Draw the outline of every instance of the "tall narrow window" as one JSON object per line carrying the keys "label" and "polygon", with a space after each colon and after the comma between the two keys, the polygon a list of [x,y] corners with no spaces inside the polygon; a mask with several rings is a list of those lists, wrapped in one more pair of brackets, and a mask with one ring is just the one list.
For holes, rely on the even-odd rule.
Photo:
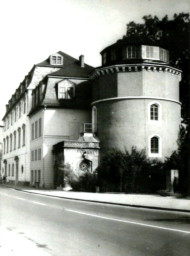
{"label": "tall narrow window", "polygon": [[40,117],[39,122],[39,137],[43,136],[42,135],[42,119]]}
{"label": "tall narrow window", "polygon": [[35,133],[34,138],[38,138],[38,121],[36,121],[35,124]]}
{"label": "tall narrow window", "polygon": [[3,143],[4,151],[3,151],[5,155],[6,151],[6,143],[5,139],[3,139]]}
{"label": "tall narrow window", "polygon": [[22,129],[18,128],[18,148],[20,148],[21,144],[21,130]]}
{"label": "tall narrow window", "polygon": [[35,161],[39,160],[37,158],[37,156],[38,152],[36,148],[35,153]]}
{"label": "tall narrow window", "polygon": [[41,160],[41,149],[42,148],[38,149],[38,160]]}
{"label": "tall narrow window", "polygon": [[16,106],[14,113],[14,122],[16,122],[17,109],[17,108]]}
{"label": "tall narrow window", "polygon": [[14,151],[16,148],[16,131],[14,131]]}
{"label": "tall narrow window", "polygon": [[31,151],[31,161],[34,161],[34,151]]}
{"label": "tall narrow window", "polygon": [[159,138],[156,136],[155,136],[151,138],[151,146],[150,144],[151,148],[151,153],[156,154],[160,153],[159,152]]}
{"label": "tall narrow window", "polygon": [[10,153],[12,150],[12,133],[10,136]]}
{"label": "tall narrow window", "polygon": [[23,136],[22,140],[23,142],[22,146],[25,146],[25,124],[23,124],[22,129],[22,138]]}
{"label": "tall narrow window", "polygon": [[56,56],[52,56],[52,64],[56,64]]}
{"label": "tall narrow window", "polygon": [[41,182],[41,172],[42,171],[38,170],[38,179],[39,185]]}
{"label": "tall narrow window", "polygon": [[19,119],[21,116],[21,101],[19,104]]}
{"label": "tall narrow window", "polygon": [[94,105],[92,109],[92,124],[93,132],[97,132],[97,109]]}
{"label": "tall narrow window", "polygon": [[60,66],[61,62],[61,56],[57,56],[57,64],[59,64]]}
{"label": "tall narrow window", "polygon": [[8,170],[8,176],[10,176],[10,171],[11,171],[10,167],[11,167],[9,163]]}
{"label": "tall narrow window", "polygon": [[12,176],[14,176],[14,162],[12,165]]}
{"label": "tall narrow window", "polygon": [[26,113],[26,98],[24,98],[24,101],[23,112]]}
{"label": "tall narrow window", "polygon": [[9,150],[9,137],[7,137],[7,154]]}
{"label": "tall narrow window", "polygon": [[152,104],[150,107],[150,119],[153,120],[158,120],[159,116],[159,106],[156,104]]}
{"label": "tall narrow window", "polygon": [[33,171],[32,169],[31,171],[31,183],[33,183],[34,182]]}
{"label": "tall narrow window", "polygon": [[34,123],[32,123],[32,140],[34,140]]}
{"label": "tall narrow window", "polygon": [[102,58],[102,63],[103,65],[106,64],[107,58],[107,54],[105,53],[107,52],[103,53]]}

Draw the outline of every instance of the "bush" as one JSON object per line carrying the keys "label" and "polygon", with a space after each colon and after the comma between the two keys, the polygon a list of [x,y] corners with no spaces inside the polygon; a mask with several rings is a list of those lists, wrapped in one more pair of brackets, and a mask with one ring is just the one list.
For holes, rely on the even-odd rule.
{"label": "bush", "polygon": [[124,153],[123,151],[113,150],[107,153],[103,158],[100,165],[97,170],[98,178],[98,183],[101,189],[101,191],[106,192],[106,191],[115,192],[150,193],[155,193],[157,190],[165,188],[165,172],[162,167],[162,163],[157,161],[151,161],[146,157],[145,150],[138,151],[134,146],[129,153],[126,149]]}

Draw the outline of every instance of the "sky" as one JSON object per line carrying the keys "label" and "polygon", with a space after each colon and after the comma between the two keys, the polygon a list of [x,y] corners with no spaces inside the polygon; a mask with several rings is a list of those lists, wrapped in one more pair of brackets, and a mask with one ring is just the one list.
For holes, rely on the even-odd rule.
{"label": "sky", "polygon": [[167,14],[171,19],[174,13],[186,12],[190,12],[190,0],[5,0],[0,2],[0,78],[0,121],[5,113],[5,106],[18,86],[34,65],[41,62],[57,51],[62,51],[76,58],[83,54],[85,58],[86,63],[95,67],[101,65],[100,51],[109,45],[115,42],[126,34],[126,24],[132,21],[141,22],[144,15],[155,15],[161,18]]}

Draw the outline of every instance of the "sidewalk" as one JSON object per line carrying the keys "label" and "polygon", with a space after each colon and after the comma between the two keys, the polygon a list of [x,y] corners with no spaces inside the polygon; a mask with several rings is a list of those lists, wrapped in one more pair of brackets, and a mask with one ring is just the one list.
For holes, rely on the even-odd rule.
{"label": "sidewalk", "polygon": [[97,193],[79,192],[75,192],[71,191],[67,192],[58,190],[43,190],[30,188],[26,187],[14,186],[15,189],[25,191],[23,192],[38,194],[55,197],[68,199],[79,200],[94,202],[121,205],[126,206],[146,208],[159,209],[175,211],[185,211],[190,213],[190,199],[185,199],[177,198],[173,196],[148,195],[134,194],[111,193]]}
{"label": "sidewalk", "polygon": [[0,255],[3,256],[35,256],[50,256],[49,252],[45,249],[40,247],[36,242],[26,237],[21,233],[18,233],[10,228],[7,228],[0,226]]}

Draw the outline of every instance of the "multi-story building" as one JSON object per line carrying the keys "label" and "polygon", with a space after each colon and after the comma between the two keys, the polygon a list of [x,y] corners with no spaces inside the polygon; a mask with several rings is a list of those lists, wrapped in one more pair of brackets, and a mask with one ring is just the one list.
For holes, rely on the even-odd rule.
{"label": "multi-story building", "polygon": [[[181,113],[181,105],[179,101],[179,82],[181,78],[181,71],[169,65],[169,52],[161,47],[131,42],[125,39],[118,42],[106,48],[101,52],[102,58],[102,66],[95,69],[84,63],[84,56],[80,56],[79,60],[60,52],[52,55],[46,60],[34,66],[11,98],[7,106],[6,113],[3,119],[5,123],[3,137],[4,147],[2,175],[6,176],[10,182],[21,182],[33,185],[37,184],[42,187],[51,187],[60,183],[57,177],[64,178],[59,174],[66,168],[78,172],[87,170],[94,171],[98,165],[99,159],[104,153],[113,148],[122,150],[126,149],[130,150],[133,145],[139,149],[145,149],[148,157],[163,159],[171,154],[177,147],[177,142]],[[56,169],[58,161],[63,168]]]}

